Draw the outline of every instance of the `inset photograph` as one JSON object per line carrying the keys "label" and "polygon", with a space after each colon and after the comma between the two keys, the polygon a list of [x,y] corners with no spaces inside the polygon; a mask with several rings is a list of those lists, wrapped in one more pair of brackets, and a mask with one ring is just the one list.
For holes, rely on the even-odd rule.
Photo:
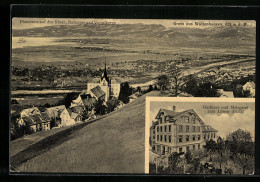
{"label": "inset photograph", "polygon": [[228,175],[237,174],[249,175],[254,173],[254,164],[255,142],[254,136],[255,132],[255,102],[253,98],[249,99],[205,98],[185,98],[163,97],[147,97],[146,106],[146,173],[153,174],[215,174],[219,175],[224,174]]}

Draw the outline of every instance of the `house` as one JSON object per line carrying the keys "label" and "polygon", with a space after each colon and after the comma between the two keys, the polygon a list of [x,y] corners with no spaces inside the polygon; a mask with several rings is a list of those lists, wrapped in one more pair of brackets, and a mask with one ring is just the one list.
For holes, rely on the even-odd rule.
{"label": "house", "polygon": [[244,91],[248,90],[249,91],[251,96],[254,97],[255,97],[255,83],[253,81],[249,81],[251,82],[247,82],[244,86],[243,84],[243,89]]}
{"label": "house", "polygon": [[29,134],[40,131],[49,130],[50,130],[50,119],[46,119],[46,117],[40,114],[34,114],[32,115],[25,115],[20,118],[19,118],[18,122],[20,125],[21,126],[25,126],[25,133]]}
{"label": "house", "polygon": [[75,121],[71,119],[70,115],[68,111],[65,106],[66,105],[61,105],[59,106],[51,107],[46,109],[46,112],[51,119],[52,119],[53,123],[53,127],[58,127],[71,125],[75,124]]}
{"label": "house", "polygon": [[[105,101],[107,102],[111,97],[115,97],[118,98],[120,91],[120,84],[118,80],[114,79],[110,79],[107,74],[106,65],[106,61],[105,64],[105,68],[103,73],[100,78],[93,78],[93,80],[89,81],[87,85],[87,91],[89,92],[93,92],[98,91],[99,93],[99,88],[105,93],[104,98]],[[99,87],[98,90],[94,90],[94,91],[91,89],[98,87]],[[102,95],[103,97],[103,92]]]}
{"label": "house", "polygon": [[205,142],[208,140],[212,140],[217,141],[217,134],[216,136],[217,131],[218,130],[216,130],[209,125],[203,125],[202,128],[203,138]]}
{"label": "house", "polygon": [[129,103],[133,101],[142,95],[140,94],[142,93],[136,92],[135,93],[129,96],[128,95]]}
{"label": "house", "polygon": [[82,120],[83,117],[80,113],[72,112],[70,116],[73,121],[74,119],[75,124],[77,122],[83,121]]}
{"label": "house", "polygon": [[83,93],[81,93],[76,99],[71,102],[71,106],[70,107],[72,108],[77,107],[81,107],[85,110],[91,110],[94,105],[95,102],[97,101],[95,97],[93,97],[89,94]]}
{"label": "house", "polygon": [[20,116],[22,117],[27,116],[38,114],[41,114],[40,110],[36,107],[31,107],[33,108],[24,109],[20,112]]}
{"label": "house", "polygon": [[189,150],[197,150],[202,149],[205,142],[204,136],[208,137],[208,134],[211,138],[211,133],[213,138],[216,137],[216,132],[218,132],[208,125],[205,125],[204,121],[200,117],[193,109],[186,110],[181,112],[177,112],[175,106],[173,106],[173,110],[160,109],[157,114],[155,118],[157,122],[154,122],[152,127],[153,131],[152,139],[155,137],[155,141],[152,140],[152,145],[153,152],[159,155],[167,158],[171,153],[176,152],[180,153],[182,152],[186,152]]}
{"label": "house", "polygon": [[97,100],[103,100],[108,101],[108,99],[106,97],[106,92],[103,91],[100,86],[97,86],[93,88],[88,91],[88,92],[91,96],[92,97],[96,99]]}

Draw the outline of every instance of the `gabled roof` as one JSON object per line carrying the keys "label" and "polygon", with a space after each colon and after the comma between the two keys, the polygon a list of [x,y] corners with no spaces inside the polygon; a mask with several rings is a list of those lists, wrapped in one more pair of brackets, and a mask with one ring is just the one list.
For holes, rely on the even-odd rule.
{"label": "gabled roof", "polygon": [[99,98],[104,95],[106,94],[101,88],[100,86],[97,86],[93,88],[90,90],[97,98]]}
{"label": "gabled roof", "polygon": [[77,113],[73,112],[71,114],[71,119],[76,119],[79,115],[81,118],[81,115]]}
{"label": "gabled roof", "polygon": [[65,105],[61,105],[59,106],[51,107],[46,109],[46,111],[50,118],[51,117],[52,118],[59,117],[63,110],[66,109]]}
{"label": "gabled roof", "polygon": [[186,110],[181,112],[178,112],[170,110],[164,109],[160,109],[157,115],[156,114],[156,119],[158,119],[160,115],[161,112],[164,112],[166,115],[167,116],[175,120],[176,119],[180,117],[184,114],[186,113],[190,113],[190,112],[196,115],[197,119],[198,117],[200,121],[204,124],[204,123],[200,117],[198,115],[193,109]]}
{"label": "gabled roof", "polygon": [[74,112],[75,113],[82,113],[84,110],[84,108],[80,106],[76,106],[71,108],[71,112],[70,115]]}
{"label": "gabled roof", "polygon": [[220,97],[234,98],[233,91],[223,91],[223,92]]}
{"label": "gabled roof", "polygon": [[38,114],[34,115],[26,116],[22,117],[23,120],[26,125],[32,125],[36,124],[41,123],[43,122],[42,118],[40,114]]}
{"label": "gabled roof", "polygon": [[20,112],[23,113],[24,113],[30,116],[31,115],[37,114],[40,113],[39,109],[36,107],[31,107],[33,108],[24,109]]}
{"label": "gabled roof", "polygon": [[45,121],[50,121],[51,119],[47,113],[46,112],[42,112],[42,119]]}
{"label": "gabled roof", "polygon": [[217,130],[216,130],[209,125],[202,125],[202,132],[217,132]]}
{"label": "gabled roof", "polygon": [[246,85],[251,87],[251,88],[255,89],[255,84],[252,80],[251,82],[247,82],[244,86]]}

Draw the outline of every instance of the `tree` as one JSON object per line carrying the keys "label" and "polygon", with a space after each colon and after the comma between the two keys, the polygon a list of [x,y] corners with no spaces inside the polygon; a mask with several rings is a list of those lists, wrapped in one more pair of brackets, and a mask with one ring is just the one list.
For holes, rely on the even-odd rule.
{"label": "tree", "polygon": [[128,103],[129,102],[129,98],[128,98],[131,94],[132,96],[133,90],[132,86],[131,88],[128,82],[125,82],[121,84],[121,87],[118,99],[124,102],[124,103]]}
{"label": "tree", "polygon": [[141,93],[139,92],[141,92],[141,87],[139,85],[137,88],[137,92]]}
{"label": "tree", "polygon": [[198,96],[203,97],[217,97],[217,91],[210,82],[207,82],[203,83],[199,85]]}
{"label": "tree", "polygon": [[105,101],[99,99],[99,100],[94,103],[94,108],[96,112],[96,113],[100,115],[105,114],[106,110],[106,106],[102,103]]}
{"label": "tree", "polygon": [[174,152],[173,154],[172,152],[168,158],[168,168],[166,169],[166,173],[175,174],[179,174],[183,173],[183,167],[184,166],[180,165],[182,160],[181,161],[181,157],[179,157],[185,153],[180,153]]}
{"label": "tree", "polygon": [[255,157],[244,154],[237,154],[233,156],[233,159],[235,163],[239,165],[242,169],[242,173],[243,175],[247,173],[245,172],[248,171],[248,174],[253,172],[254,168],[254,158]]}
{"label": "tree", "polygon": [[171,64],[170,71],[171,69],[170,74],[170,80],[173,91],[173,94],[176,96],[180,93],[183,81],[182,78],[182,73],[181,71],[176,64],[173,64],[172,66]]}
{"label": "tree", "polygon": [[197,96],[198,96],[199,85],[197,81],[194,77],[193,75],[188,75],[190,76],[187,76],[185,83],[184,91],[196,97]]}
{"label": "tree", "polygon": [[153,90],[153,86],[151,85],[149,85],[149,87],[147,91],[147,92],[151,92]]}
{"label": "tree", "polygon": [[166,90],[169,84],[169,80],[167,76],[166,75],[162,75],[158,77],[157,83],[158,85],[160,90]]}
{"label": "tree", "polygon": [[250,142],[252,141],[252,137],[249,131],[244,130],[240,129],[237,130],[228,135],[227,138],[228,141],[242,141],[246,142],[246,141]]}
{"label": "tree", "polygon": [[110,112],[114,111],[117,106],[119,105],[120,101],[119,100],[115,98],[111,98],[107,103],[107,108],[108,112]]}
{"label": "tree", "polygon": [[209,151],[210,157],[211,160],[212,158],[212,154],[216,151],[217,147],[217,146],[216,142],[211,139],[207,141],[206,140],[206,145],[204,145],[204,149],[205,148],[208,153]]}

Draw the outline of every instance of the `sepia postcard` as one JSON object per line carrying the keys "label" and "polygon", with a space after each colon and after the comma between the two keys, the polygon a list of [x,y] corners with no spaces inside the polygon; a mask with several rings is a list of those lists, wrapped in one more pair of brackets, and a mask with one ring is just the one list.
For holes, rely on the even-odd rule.
{"label": "sepia postcard", "polygon": [[232,174],[254,174],[255,158],[255,98],[248,99],[242,98],[201,98],[147,97],[146,104],[146,173],[153,174],[223,174],[231,175]]}
{"label": "sepia postcard", "polygon": [[[232,153],[226,163],[214,163],[219,154],[209,148],[204,147],[208,138],[204,139],[204,128],[209,125],[211,133],[205,137],[213,135],[212,145],[217,145],[218,139],[225,143],[236,131],[246,133],[250,139],[248,145],[253,146],[254,112],[252,101],[255,97],[256,31],[256,22],[252,20],[188,20],[166,19],[114,19],[72,18],[31,18],[13,17],[12,22],[11,76],[10,131],[10,173],[76,173],[87,174],[92,173],[141,174],[150,173],[157,174],[161,173],[210,174],[217,173],[252,174],[255,169],[247,167],[241,169],[234,158],[240,155],[226,148],[224,155]],[[175,105],[178,112],[186,111],[196,118],[196,126],[200,128],[195,137],[196,142],[191,142],[189,146],[161,144],[151,142],[149,150],[154,159],[147,162],[146,135],[147,127],[154,126],[159,116],[155,118],[160,109],[166,109]],[[212,105],[229,108],[222,111],[231,111],[230,106],[248,108],[241,110],[245,113],[218,113],[217,109],[204,108]],[[146,97],[163,98],[162,102],[151,102],[150,119],[146,120]],[[176,169],[170,168],[167,157],[175,152],[181,156]],[[206,150],[204,158],[197,158],[194,153],[189,154],[191,161],[184,160],[183,156],[193,149],[194,144],[196,150]],[[168,136],[158,135],[160,140],[175,141],[180,139],[176,135]],[[209,167],[200,171],[200,166],[205,164],[215,169],[208,172]],[[178,98],[190,98],[184,102],[171,100]],[[188,163],[196,159],[196,169]],[[195,97],[200,97],[201,102],[192,102]],[[252,162],[254,156],[250,155],[248,162]],[[207,98],[216,98],[213,100],[209,104]],[[240,153],[242,157],[248,157],[248,154]],[[172,123],[172,131],[177,126]],[[185,145],[186,135],[182,139]],[[241,120],[247,116],[249,120]],[[165,98],[171,102],[164,102]],[[194,139],[191,134],[189,140]]]}

